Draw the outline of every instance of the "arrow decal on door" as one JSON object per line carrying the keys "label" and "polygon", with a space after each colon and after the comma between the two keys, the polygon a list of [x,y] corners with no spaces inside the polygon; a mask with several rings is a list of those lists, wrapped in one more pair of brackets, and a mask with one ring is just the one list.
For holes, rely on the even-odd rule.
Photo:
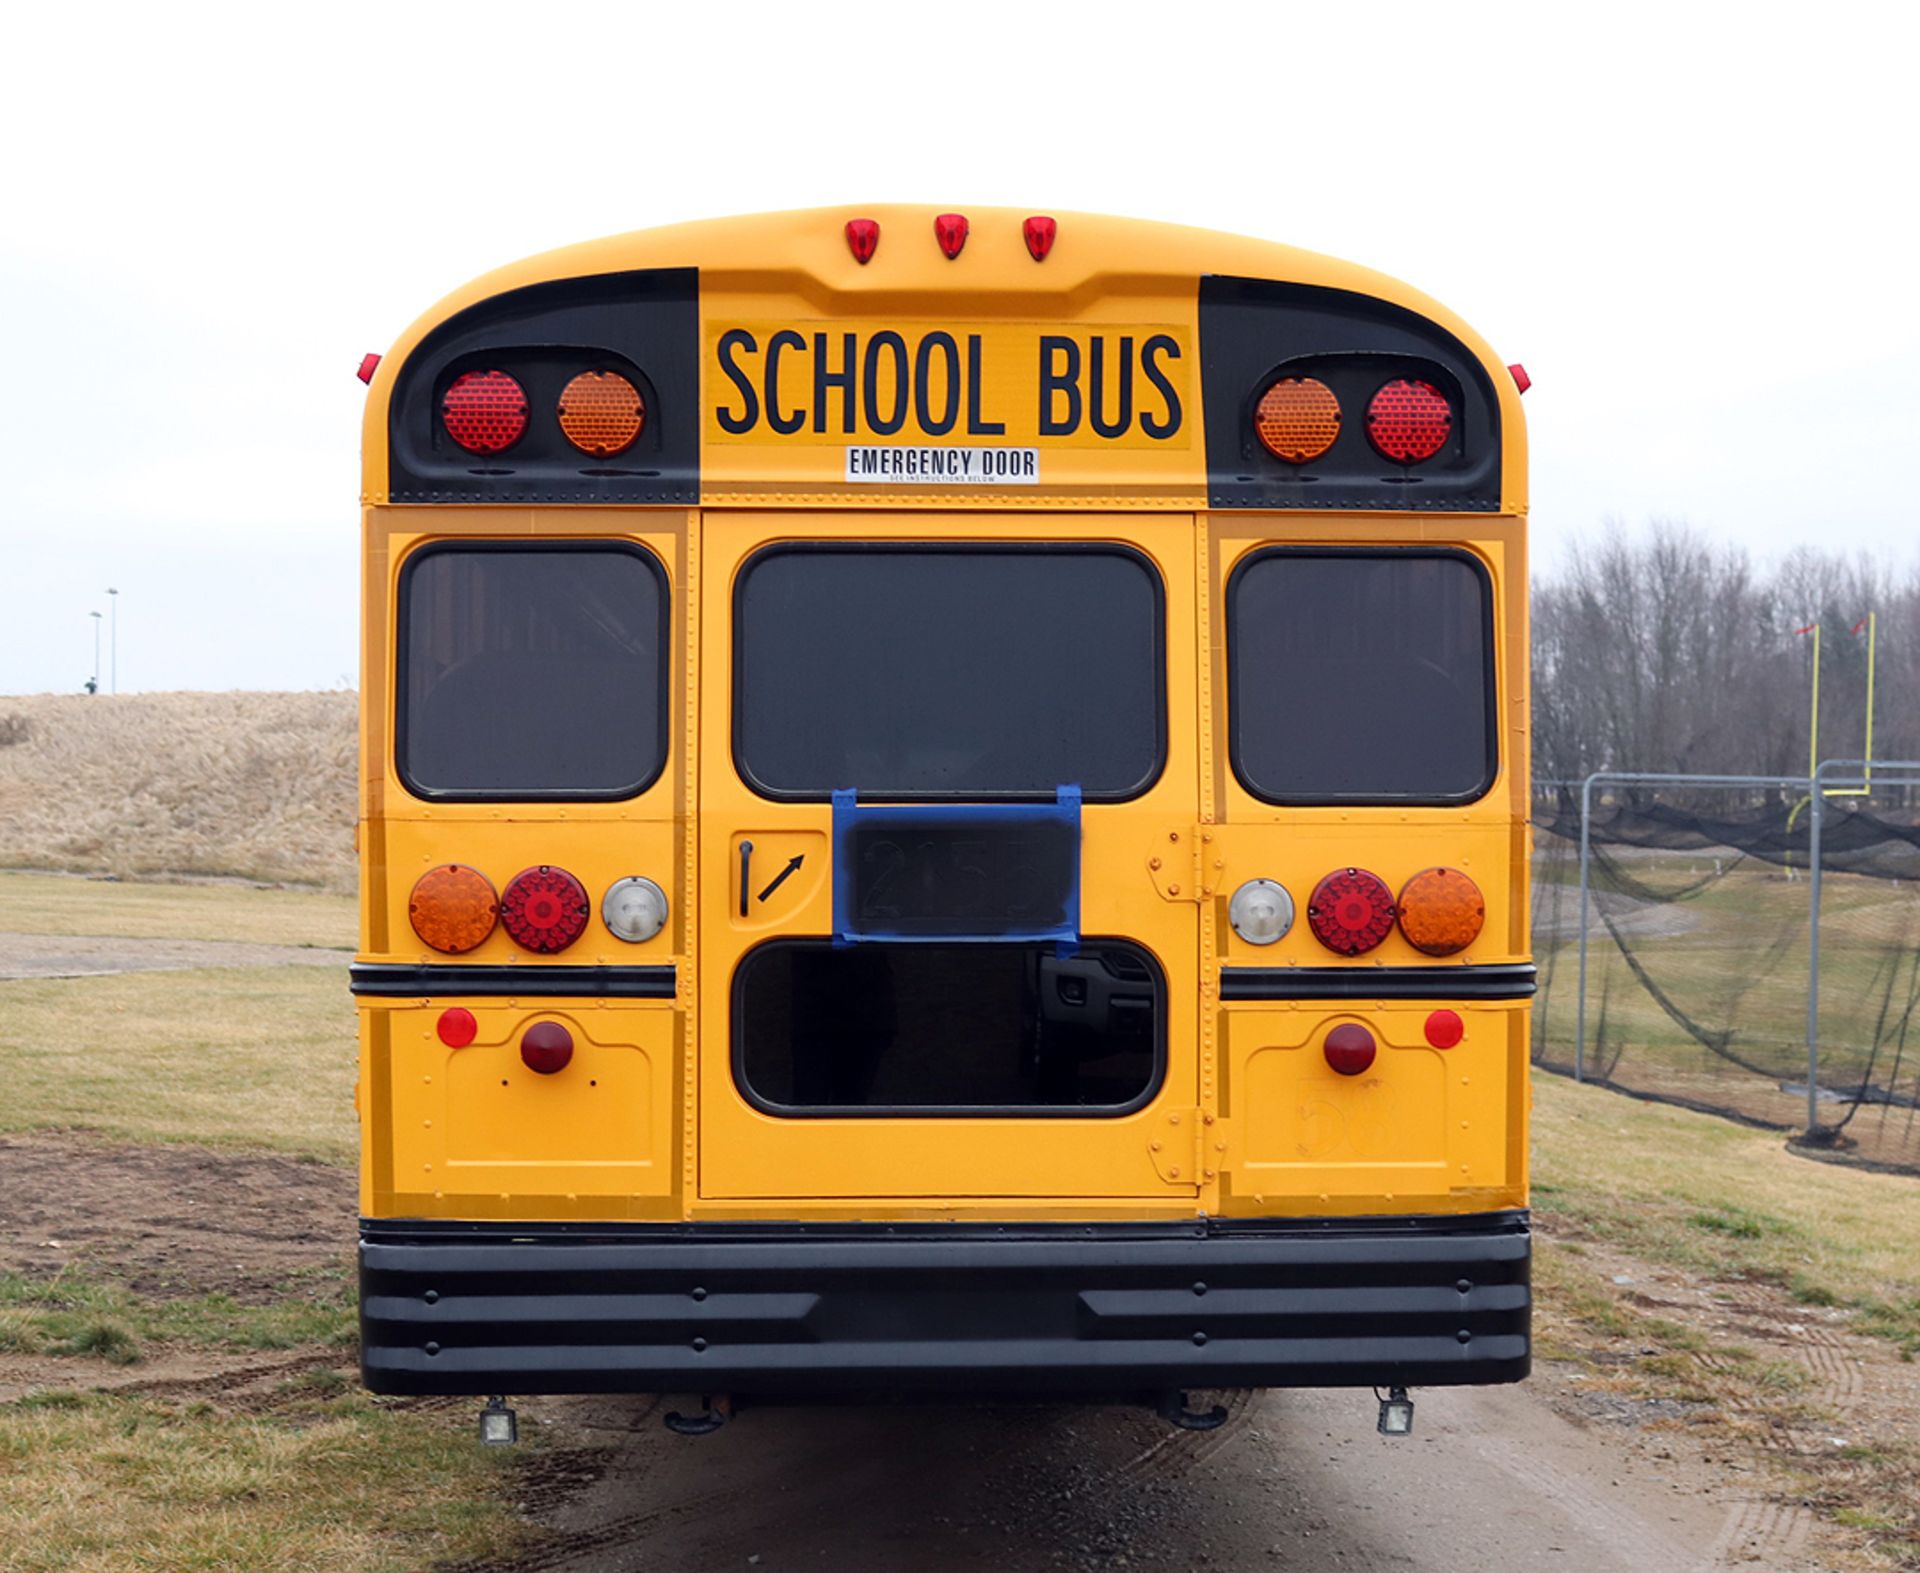
{"label": "arrow decal on door", "polygon": [[758,893],[757,900],[763,904],[800,868],[804,861],[804,853],[791,858],[783,869]]}

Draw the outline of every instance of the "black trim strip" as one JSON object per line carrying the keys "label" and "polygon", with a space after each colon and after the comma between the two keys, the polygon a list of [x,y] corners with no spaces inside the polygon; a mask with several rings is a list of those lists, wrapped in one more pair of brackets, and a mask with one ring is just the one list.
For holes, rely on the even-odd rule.
{"label": "black trim strip", "polygon": [[676,970],[673,964],[618,966],[578,965],[537,966],[369,963],[354,962],[349,969],[351,990],[355,996],[391,997],[490,996],[549,996],[672,999],[676,992]]}
{"label": "black trim strip", "polygon": [[1340,967],[1223,967],[1220,995],[1223,1000],[1289,1000],[1410,999],[1496,1000],[1530,998],[1536,993],[1536,968],[1531,962],[1482,966]]}

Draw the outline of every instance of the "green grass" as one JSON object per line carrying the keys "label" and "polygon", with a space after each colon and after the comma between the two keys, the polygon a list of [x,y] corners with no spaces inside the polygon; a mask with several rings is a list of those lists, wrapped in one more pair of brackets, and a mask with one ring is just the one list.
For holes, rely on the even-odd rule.
{"label": "green grass", "polygon": [[509,1461],[474,1441],[468,1412],[419,1413],[354,1392],[300,1382],[282,1387],[264,1413],[235,1412],[204,1401],[169,1402],[135,1396],[49,1392],[0,1407],[0,1569],[8,1573],[98,1573],[127,1569],[247,1569],[251,1573],[383,1573],[511,1550],[525,1532],[509,1509],[502,1475]]}
{"label": "green grass", "polygon": [[219,883],[137,883],[58,875],[0,872],[0,932],[221,941],[353,949],[357,935],[356,901],[352,896]]}
{"label": "green grass", "polygon": [[1810,1162],[1786,1151],[1779,1137],[1692,1112],[1639,1101],[1542,1073],[1534,1075],[1535,1200],[1570,1238],[1589,1237],[1711,1279],[1750,1279],[1778,1285],[1804,1304],[1847,1307],[1861,1330],[1891,1341],[1909,1357],[1920,1356],[1920,1180]]}
{"label": "green grass", "polygon": [[118,1364],[135,1364],[155,1345],[228,1351],[277,1350],[306,1347],[351,1349],[357,1336],[354,1286],[343,1262],[339,1268],[310,1270],[297,1276],[291,1297],[261,1305],[244,1304],[222,1294],[144,1300],[110,1279],[72,1268],[46,1279],[0,1272],[0,1351],[32,1355],[94,1355]]}
{"label": "green grass", "polygon": [[355,1021],[343,966],[339,969],[299,966],[121,974],[94,978],[30,980],[0,985],[0,1065],[5,1071],[5,1098],[0,1100],[0,1132],[75,1127],[126,1139],[266,1149],[348,1164],[357,1150],[357,1125],[352,1105],[356,1057]]}

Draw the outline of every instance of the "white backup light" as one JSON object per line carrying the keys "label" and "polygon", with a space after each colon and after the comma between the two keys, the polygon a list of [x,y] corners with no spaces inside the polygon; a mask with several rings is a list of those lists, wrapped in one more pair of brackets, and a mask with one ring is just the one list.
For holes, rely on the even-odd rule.
{"label": "white backup light", "polygon": [[1293,900],[1284,886],[1275,881],[1263,878],[1249,881],[1241,885],[1231,898],[1228,915],[1232,927],[1239,937],[1251,944],[1264,946],[1275,943],[1288,933],[1294,921],[1295,910]]}
{"label": "white backup light", "polygon": [[629,943],[642,943],[655,937],[665,926],[669,913],[667,898],[659,885],[650,879],[638,875],[620,879],[610,886],[603,900],[602,915],[606,927],[616,937]]}

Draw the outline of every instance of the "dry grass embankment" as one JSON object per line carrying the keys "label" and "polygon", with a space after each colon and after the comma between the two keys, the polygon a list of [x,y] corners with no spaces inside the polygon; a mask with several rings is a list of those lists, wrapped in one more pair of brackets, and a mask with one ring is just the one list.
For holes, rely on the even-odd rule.
{"label": "dry grass embankment", "polygon": [[353,692],[234,693],[0,697],[0,866],[151,877],[190,875],[301,883],[338,891],[353,889],[357,701]]}

